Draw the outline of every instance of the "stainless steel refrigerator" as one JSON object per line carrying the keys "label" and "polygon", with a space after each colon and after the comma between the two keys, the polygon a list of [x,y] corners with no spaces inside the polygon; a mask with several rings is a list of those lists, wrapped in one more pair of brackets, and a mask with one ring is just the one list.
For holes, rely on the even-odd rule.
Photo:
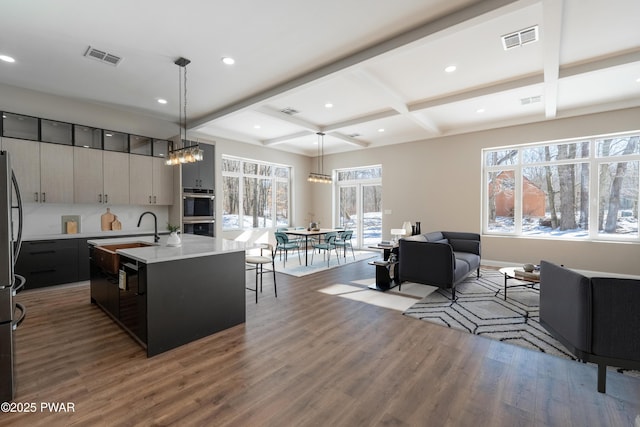
{"label": "stainless steel refrigerator", "polygon": [[[26,314],[25,307],[13,300],[17,293],[24,287],[25,278],[14,273],[14,266],[20,250],[22,231],[22,205],[19,190],[15,176],[12,171],[9,153],[0,150],[0,402],[7,402],[14,399],[16,386],[14,362],[15,352],[15,341],[14,332],[24,319]],[[18,221],[14,230],[14,220]]]}

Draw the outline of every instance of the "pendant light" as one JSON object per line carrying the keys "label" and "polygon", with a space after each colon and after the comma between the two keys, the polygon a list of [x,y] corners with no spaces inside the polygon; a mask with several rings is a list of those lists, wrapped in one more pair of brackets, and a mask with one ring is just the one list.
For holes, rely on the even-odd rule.
{"label": "pendant light", "polygon": [[187,69],[186,67],[191,61],[185,58],[181,57],[174,62],[179,68],[179,141],[176,147],[169,151],[169,155],[166,161],[166,165],[177,165],[183,163],[191,163],[203,160],[203,152],[197,143],[193,144],[187,139]]}
{"label": "pendant light", "polygon": [[323,151],[324,133],[318,132],[318,145],[317,168],[317,173],[310,172],[308,179],[309,182],[331,184],[332,180],[331,176],[323,173],[324,153]]}

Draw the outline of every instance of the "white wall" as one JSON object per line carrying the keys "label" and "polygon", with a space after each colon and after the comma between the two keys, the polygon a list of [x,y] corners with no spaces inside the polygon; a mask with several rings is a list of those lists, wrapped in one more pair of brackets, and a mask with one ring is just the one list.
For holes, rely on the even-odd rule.
{"label": "white wall", "polygon": [[[326,156],[325,170],[375,164],[383,164],[383,210],[391,210],[391,214],[383,216],[383,231],[388,239],[390,229],[401,227],[403,221],[421,221],[422,231],[449,230],[481,232],[481,152],[482,148],[634,130],[640,129],[640,107],[613,112],[548,121],[525,125],[439,138],[417,142]],[[578,269],[640,275],[640,243],[582,242],[524,238],[511,238],[482,236],[483,260],[501,263],[539,262],[543,258]],[[319,210],[319,216],[331,219],[332,211],[329,203],[331,190],[325,186],[314,192],[314,206],[325,206]]]}

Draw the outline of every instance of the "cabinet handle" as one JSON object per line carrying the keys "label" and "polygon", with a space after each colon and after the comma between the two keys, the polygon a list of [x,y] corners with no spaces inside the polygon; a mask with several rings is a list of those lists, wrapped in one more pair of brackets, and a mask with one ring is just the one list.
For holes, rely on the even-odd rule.
{"label": "cabinet handle", "polygon": [[108,196],[106,193],[104,196],[104,203],[108,203]]}
{"label": "cabinet handle", "polygon": [[149,195],[149,204],[152,204],[152,197],[153,196]]}
{"label": "cabinet handle", "polygon": [[100,194],[98,195],[99,203],[102,203],[102,194]]}
{"label": "cabinet handle", "polygon": [[156,204],[157,203],[155,194],[153,197],[153,203]]}
{"label": "cabinet handle", "polygon": [[54,250],[44,250],[42,251],[36,251],[28,253],[31,255],[42,255],[56,253],[56,251]]}
{"label": "cabinet handle", "polygon": [[44,191],[42,194],[42,202],[45,203],[46,201],[46,194]]}
{"label": "cabinet handle", "polygon": [[39,194],[40,193],[36,192],[34,194],[34,201],[37,202],[39,201]]}

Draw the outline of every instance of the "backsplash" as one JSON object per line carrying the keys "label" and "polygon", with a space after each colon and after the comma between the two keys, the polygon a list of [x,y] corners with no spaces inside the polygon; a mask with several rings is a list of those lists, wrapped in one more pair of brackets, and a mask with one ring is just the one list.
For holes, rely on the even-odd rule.
{"label": "backsplash", "polygon": [[76,215],[80,217],[80,223],[78,227],[78,233],[86,233],[101,232],[101,217],[110,207],[110,212],[115,215],[122,225],[121,231],[131,231],[132,233],[153,231],[154,227],[152,216],[145,216],[139,229],[137,225],[138,219],[143,212],[150,211],[157,215],[158,221],[158,232],[166,231],[168,219],[168,206],[100,205],[74,204],[39,204],[29,203],[23,205],[23,236],[27,238],[35,236],[57,235],[64,234],[62,227],[62,216]]}

